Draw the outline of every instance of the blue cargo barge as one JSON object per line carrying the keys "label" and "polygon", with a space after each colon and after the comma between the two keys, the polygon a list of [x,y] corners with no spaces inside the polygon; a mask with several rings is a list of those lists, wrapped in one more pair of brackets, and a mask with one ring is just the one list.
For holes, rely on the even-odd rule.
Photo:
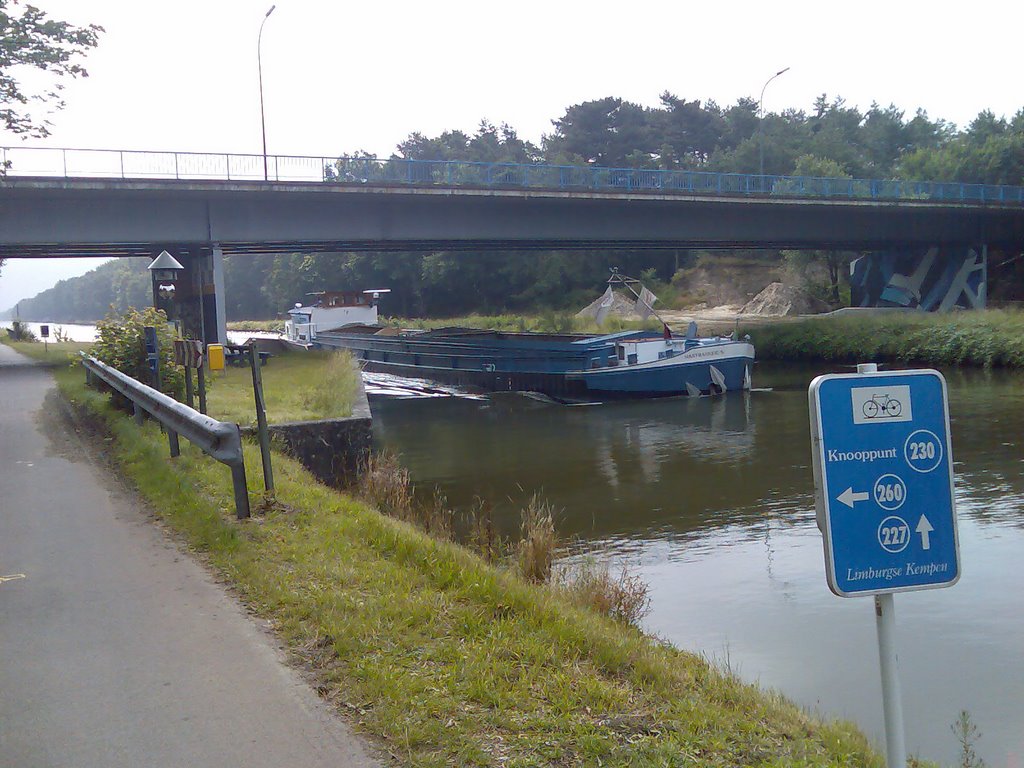
{"label": "blue cargo barge", "polygon": [[315,346],[349,349],[367,371],[422,378],[489,391],[533,391],[573,401],[717,394],[730,390],[749,389],[754,350],[749,341],[725,337],[697,338],[693,324],[684,339],[646,331],[630,331],[596,336],[553,334],[514,333],[462,328],[446,328],[428,331],[404,331],[376,326],[353,326],[315,332]]}

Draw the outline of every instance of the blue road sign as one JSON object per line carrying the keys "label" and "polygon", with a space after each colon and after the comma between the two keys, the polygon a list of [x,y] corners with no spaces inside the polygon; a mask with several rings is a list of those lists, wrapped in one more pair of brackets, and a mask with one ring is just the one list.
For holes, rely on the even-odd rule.
{"label": "blue road sign", "polygon": [[935,370],[829,375],[817,377],[809,387],[813,461],[819,529],[823,532],[828,585],[835,594],[846,597],[952,586],[959,578],[960,570],[945,378]]}

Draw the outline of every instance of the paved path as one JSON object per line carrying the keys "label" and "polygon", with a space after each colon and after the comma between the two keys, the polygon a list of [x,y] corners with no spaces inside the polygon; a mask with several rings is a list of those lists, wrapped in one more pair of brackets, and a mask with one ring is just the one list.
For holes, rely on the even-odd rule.
{"label": "paved path", "polygon": [[272,639],[188,556],[182,553],[84,453],[76,437],[48,420],[43,395],[53,386],[49,374],[0,344],[0,767],[5,768],[82,768],[218,766],[256,768],[373,766],[368,752],[293,670],[284,665]]}

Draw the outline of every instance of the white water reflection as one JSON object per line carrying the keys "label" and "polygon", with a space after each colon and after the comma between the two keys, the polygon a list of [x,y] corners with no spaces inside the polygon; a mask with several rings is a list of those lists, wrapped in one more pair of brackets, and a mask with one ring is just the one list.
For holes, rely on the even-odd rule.
{"label": "white water reflection", "polygon": [[[95,324],[53,323],[44,323],[24,321],[21,323],[28,327],[37,338],[42,342],[41,325],[47,325],[49,330],[49,341],[55,340],[59,334],[63,334],[68,340],[78,342],[91,342],[96,340],[97,331]],[[250,338],[280,338],[281,334],[270,332],[228,331],[227,334],[229,343],[238,344],[243,343]],[[12,320],[0,320],[0,329],[9,329],[12,325]]]}

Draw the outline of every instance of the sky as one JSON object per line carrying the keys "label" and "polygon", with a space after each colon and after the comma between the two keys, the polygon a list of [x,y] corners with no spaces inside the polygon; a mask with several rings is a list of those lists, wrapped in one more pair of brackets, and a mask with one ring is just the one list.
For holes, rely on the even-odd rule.
{"label": "sky", "polygon": [[[482,119],[511,125],[524,138],[539,142],[569,105],[612,95],[654,107],[665,89],[686,98],[728,105],[743,97],[757,98],[770,75],[789,66],[764,92],[765,112],[810,107],[818,95],[838,96],[865,110],[875,101],[966,126],[983,108],[1010,117],[1024,105],[1020,90],[1019,31],[1024,21],[1024,4],[1007,0],[961,4],[896,0],[847,3],[794,0],[747,2],[524,0],[500,3],[458,0],[345,2],[279,0],[262,33],[262,64],[268,154],[335,156],[359,150],[387,156],[414,130],[431,136],[453,128],[472,133]],[[171,4],[130,0],[32,0],[53,18],[106,27],[98,47],[83,61],[91,76],[66,84],[66,109],[51,116],[51,137],[26,140],[0,130],[1,145],[241,153],[261,153],[257,39],[271,0],[177,0]],[[91,260],[12,261],[0,272],[0,309],[97,264]]]}

